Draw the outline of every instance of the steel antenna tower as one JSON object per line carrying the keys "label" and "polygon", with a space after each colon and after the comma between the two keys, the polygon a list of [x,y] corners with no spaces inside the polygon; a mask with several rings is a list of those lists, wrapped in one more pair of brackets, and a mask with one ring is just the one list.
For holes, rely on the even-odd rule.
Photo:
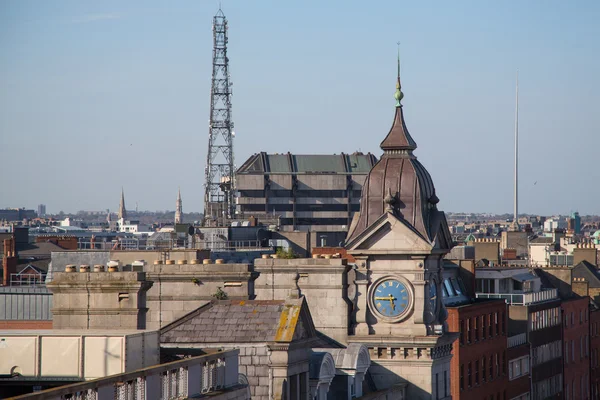
{"label": "steel antenna tower", "polygon": [[227,218],[233,218],[234,208],[233,196],[234,190],[234,180],[233,127],[231,107],[231,85],[229,73],[229,60],[227,56],[228,30],[227,20],[220,7],[213,19],[213,54],[211,100],[209,128],[209,140],[205,173],[204,226],[224,226]]}

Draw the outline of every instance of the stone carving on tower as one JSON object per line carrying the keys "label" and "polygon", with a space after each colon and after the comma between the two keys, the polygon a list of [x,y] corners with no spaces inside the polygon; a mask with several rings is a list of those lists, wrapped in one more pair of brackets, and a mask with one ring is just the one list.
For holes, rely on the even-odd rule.
{"label": "stone carving on tower", "polygon": [[[444,213],[437,209],[438,198],[430,175],[414,154],[417,145],[406,128],[401,101],[404,96],[401,89],[400,64],[398,59],[398,75],[395,94],[396,104],[394,120],[391,129],[380,145],[384,154],[370,172],[363,186],[360,209],[355,215],[350,227],[345,247],[355,257],[358,267],[355,280],[357,293],[353,309],[352,334],[348,341],[368,345],[373,362],[372,375],[377,387],[388,387],[396,383],[408,382],[408,397],[412,399],[445,398],[444,392],[449,394],[451,346],[456,334],[446,333],[447,314],[442,299],[443,256],[451,249],[452,241]],[[447,388],[434,387],[436,382],[446,382]]]}

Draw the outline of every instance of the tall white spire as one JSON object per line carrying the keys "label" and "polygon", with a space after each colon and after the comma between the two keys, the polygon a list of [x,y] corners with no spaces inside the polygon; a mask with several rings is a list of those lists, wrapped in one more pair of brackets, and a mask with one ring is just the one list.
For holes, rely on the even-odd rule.
{"label": "tall white spire", "polygon": [[512,230],[518,231],[520,228],[518,222],[518,132],[519,124],[518,126],[519,98],[518,75],[518,71],[517,69],[516,80],[516,92],[515,115],[515,140],[514,147],[515,145],[514,166],[514,218],[512,226]]}
{"label": "tall white spire", "polygon": [[180,188],[178,188],[178,195],[176,203],[175,222],[175,224],[178,224],[182,223],[182,201],[181,197]]}

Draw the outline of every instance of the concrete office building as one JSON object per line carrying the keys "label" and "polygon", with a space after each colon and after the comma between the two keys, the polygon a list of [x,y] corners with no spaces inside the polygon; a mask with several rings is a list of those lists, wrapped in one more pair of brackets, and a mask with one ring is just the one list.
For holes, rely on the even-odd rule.
{"label": "concrete office building", "polygon": [[354,213],[359,210],[359,203],[363,184],[367,175],[377,160],[372,154],[355,153],[351,154],[324,155],[267,154],[263,152],[252,156],[236,171],[236,187],[238,191],[236,213],[238,218],[247,218],[251,216],[271,220],[278,217],[281,231],[293,231],[316,232],[318,246],[336,246],[343,242]]}

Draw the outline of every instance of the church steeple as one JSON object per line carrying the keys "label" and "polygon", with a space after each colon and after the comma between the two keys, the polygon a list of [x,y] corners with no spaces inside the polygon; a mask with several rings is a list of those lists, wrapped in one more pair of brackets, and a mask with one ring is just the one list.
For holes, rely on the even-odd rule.
{"label": "church steeple", "polygon": [[122,190],[120,204],[118,214],[118,218],[121,219],[125,220],[127,218],[127,214],[125,206],[124,193],[123,187]]}
{"label": "church steeple", "polygon": [[417,149],[417,145],[409,133],[404,120],[401,101],[404,97],[404,93],[402,92],[400,74],[400,61],[399,48],[397,63],[398,67],[397,74],[396,90],[394,94],[394,97],[396,101],[396,110],[393,124],[388,134],[380,145],[385,154],[404,154],[411,155],[413,150]]}
{"label": "church steeple", "polygon": [[181,197],[180,188],[178,188],[178,195],[176,203],[175,222],[175,224],[178,224],[182,223],[182,201]]}

